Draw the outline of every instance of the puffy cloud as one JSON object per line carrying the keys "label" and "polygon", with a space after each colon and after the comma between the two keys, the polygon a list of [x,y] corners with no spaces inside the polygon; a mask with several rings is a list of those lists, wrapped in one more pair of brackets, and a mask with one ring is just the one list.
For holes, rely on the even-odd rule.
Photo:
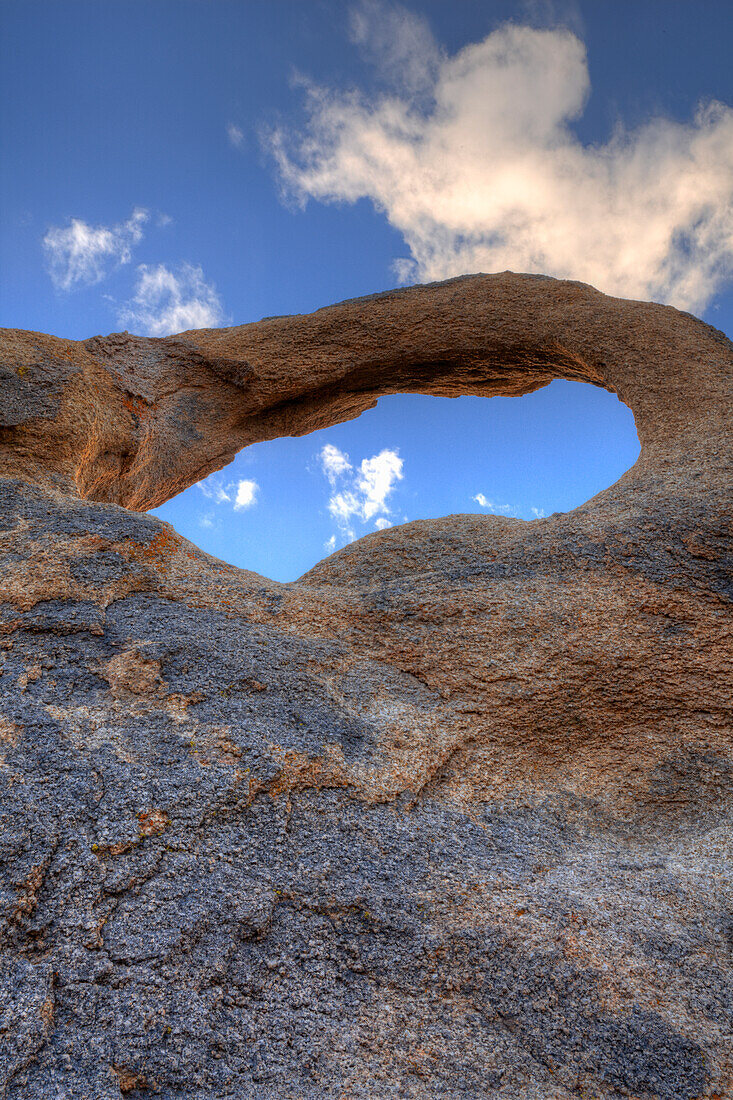
{"label": "puffy cloud", "polygon": [[366,521],[378,514],[388,512],[386,501],[397,481],[402,479],[403,461],[395,451],[385,449],[370,459],[364,459],[360,466],[356,481],[356,488],[361,500],[359,515]]}
{"label": "puffy cloud", "polygon": [[352,517],[360,515],[361,507],[361,502],[355,493],[348,491],[333,494],[330,498],[328,504],[329,511],[342,529],[351,538],[355,537],[354,532],[350,525]]}
{"label": "puffy cloud", "polygon": [[[350,540],[356,537],[354,525],[357,521],[364,524],[374,519],[378,530],[392,525],[386,517],[391,513],[387,501],[399,480],[403,479],[403,461],[396,450],[385,449],[370,458],[364,458],[357,469],[350,463],[349,456],[331,444],[326,444],[319,454],[321,466],[333,490],[328,500],[328,510],[338,526],[342,536]],[[328,540],[326,548],[335,549],[335,536]]]}
{"label": "puffy cloud", "polygon": [[319,457],[323,470],[331,484],[334,485],[340,476],[347,472],[353,470],[347,456],[332,444],[325,444],[320,453]]}
{"label": "puffy cloud", "polygon": [[402,234],[412,256],[395,264],[402,281],[441,279],[468,272],[514,269],[584,280],[611,294],[667,301],[684,308],[701,310],[733,269],[733,109],[718,102],[703,105],[689,124],[657,116],[630,132],[620,125],[605,144],[583,144],[571,127],[582,112],[591,87],[585,46],[571,31],[507,24],[451,57],[440,52],[423,20],[400,9],[363,4],[352,17],[352,34],[395,80],[394,90],[369,98],[356,91],[340,94],[306,84],[308,124],[292,136],[278,130],[269,137],[285,186],[302,201],[353,202],[366,196]]}
{"label": "puffy cloud", "polygon": [[138,266],[138,279],[133,299],[119,312],[119,322],[143,330],[147,335],[160,337],[190,329],[215,327],[224,322],[222,304],[213,286],[205,281],[201,267],[183,263],[174,272],[163,264],[154,266],[142,265]]}
{"label": "puffy cloud", "polygon": [[240,480],[237,485],[234,503],[234,510],[237,511],[247,509],[256,503],[256,496],[260,486],[253,480]]}
{"label": "puffy cloud", "polygon": [[143,238],[143,227],[148,219],[148,211],[136,207],[127,221],[116,225],[108,226],[101,225],[93,226],[80,219],[72,218],[67,227],[51,227],[45,235],[42,242],[51,279],[58,288],[68,290],[79,284],[92,284],[102,280],[112,267],[130,262],[133,246]]}

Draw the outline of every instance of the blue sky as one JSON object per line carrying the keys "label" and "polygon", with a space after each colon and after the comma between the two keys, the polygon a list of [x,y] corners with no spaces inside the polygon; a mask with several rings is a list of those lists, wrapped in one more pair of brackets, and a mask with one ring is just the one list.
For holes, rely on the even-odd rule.
{"label": "blue sky", "polygon": [[[79,338],[122,329],[158,335],[200,325],[245,323],[271,314],[305,312],[344,298],[473,270],[532,270],[585,280],[610,293],[671,302],[733,332],[733,6],[728,2],[614,1],[564,4],[425,0],[406,5],[302,0],[4,0],[1,12],[0,121],[4,154],[0,168],[1,324]],[[639,449],[631,415],[613,396],[591,387],[559,382],[523,399],[389,397],[356,421],[299,439],[277,440],[246,449],[227,470],[158,509],[180,532],[221,558],[280,579],[294,579],[331,550],[380,526],[456,512],[497,512],[526,519],[570,509],[611,483],[633,462]]]}

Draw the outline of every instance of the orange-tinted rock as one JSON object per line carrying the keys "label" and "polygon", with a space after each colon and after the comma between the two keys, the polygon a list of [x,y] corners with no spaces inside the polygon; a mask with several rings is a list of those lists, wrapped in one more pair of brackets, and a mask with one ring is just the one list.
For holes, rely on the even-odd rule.
{"label": "orange-tinted rock", "polygon": [[[4,979],[12,1009],[4,1072],[8,1098],[153,1093],[168,1099],[309,1097],[681,1098],[731,1096],[731,807],[733,788],[730,481],[732,345],[721,333],[669,307],[611,299],[582,284],[508,274],[470,277],[344,303],[314,313],[157,340],[121,335],[78,343],[11,331],[4,342],[1,449],[0,774],[5,784]],[[248,442],[307,432],[356,415],[385,393],[516,394],[531,392],[555,376],[604,385],[632,407],[643,448],[638,462],[618,483],[575,511],[532,522],[469,515],[419,522],[366,536],[286,586],[216,561],[141,511],[221,466]]]}
{"label": "orange-tinted rock", "polygon": [[644,451],[643,469],[653,460],[660,472],[681,453],[688,462],[707,459],[731,427],[729,380],[733,352],[727,338],[693,317],[664,306],[609,298],[583,284],[507,273],[494,276],[478,275],[341,303],[310,315],[274,318],[235,328],[194,331],[162,339],[136,337],[125,333],[78,342],[6,330],[4,348],[3,466],[9,473],[36,464],[35,475],[42,483],[77,489],[84,497],[139,509],[153,508],[227,462],[245,445],[279,436],[303,434],[358,415],[385,393],[412,392],[439,395],[518,395],[534,391],[557,377],[588,382],[614,391],[633,410]]}

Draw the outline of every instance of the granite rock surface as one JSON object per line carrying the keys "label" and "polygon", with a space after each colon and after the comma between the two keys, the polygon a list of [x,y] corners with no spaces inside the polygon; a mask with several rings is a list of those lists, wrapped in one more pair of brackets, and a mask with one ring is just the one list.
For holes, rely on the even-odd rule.
{"label": "granite rock surface", "polygon": [[[718,331],[670,307],[609,298],[582,284],[504,273],[391,292],[297,316],[155,340],[122,334],[78,342],[4,329],[0,343],[0,1098],[7,1100],[328,1100],[460,1097],[499,1100],[722,1100],[733,1097],[733,783],[731,567],[731,342]],[[388,393],[520,395],[557,377],[603,386],[631,406],[642,446],[639,462],[615,484],[575,511],[532,522],[470,515],[418,522],[366,536],[286,585],[216,561],[145,512],[227,462],[243,445],[348,420]]]}

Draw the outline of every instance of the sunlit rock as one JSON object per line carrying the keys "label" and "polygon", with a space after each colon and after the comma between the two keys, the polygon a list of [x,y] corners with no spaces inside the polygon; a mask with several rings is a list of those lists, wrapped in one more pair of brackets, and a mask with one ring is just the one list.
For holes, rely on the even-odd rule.
{"label": "sunlit rock", "polygon": [[[732,656],[730,606],[731,344],[720,332],[669,307],[609,298],[582,284],[505,273],[398,291],[256,324],[152,340],[123,334],[78,342],[5,330],[0,371],[0,713],[2,988],[0,1082],[7,1100],[160,1096],[164,1100],[431,1097],[561,1100],[565,1097],[687,1100],[733,1096],[731,934]],[[639,461],[619,482],[576,510],[530,523],[493,516],[451,516],[376,532],[338,552],[293,584],[280,584],[214,560],[142,510],[156,506],[259,440],[308,432],[357,415],[386,393],[519,395],[557,377],[604,385],[632,408],[642,446]]]}

